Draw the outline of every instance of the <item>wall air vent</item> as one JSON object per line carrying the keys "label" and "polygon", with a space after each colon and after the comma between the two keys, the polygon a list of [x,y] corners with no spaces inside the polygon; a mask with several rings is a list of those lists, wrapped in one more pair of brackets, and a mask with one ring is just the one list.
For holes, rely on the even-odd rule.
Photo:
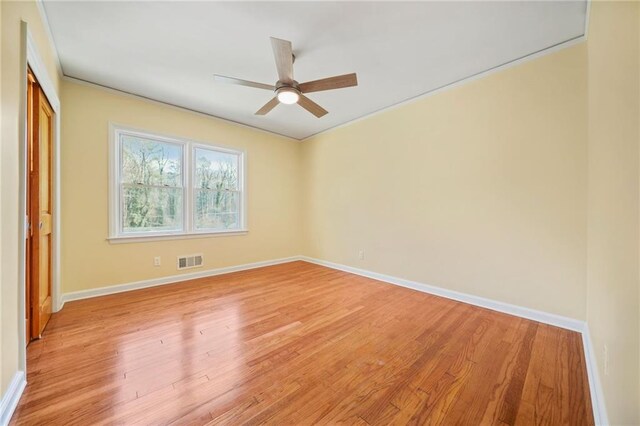
{"label": "wall air vent", "polygon": [[195,268],[203,266],[203,254],[195,254],[193,255],[179,256],[177,259],[177,268],[178,270]]}

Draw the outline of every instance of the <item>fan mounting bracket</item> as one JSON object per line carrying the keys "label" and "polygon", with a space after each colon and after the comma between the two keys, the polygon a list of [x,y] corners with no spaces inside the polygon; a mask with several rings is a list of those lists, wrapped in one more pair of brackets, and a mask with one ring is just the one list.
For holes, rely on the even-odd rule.
{"label": "fan mounting bracket", "polygon": [[297,89],[295,90],[300,91],[298,82],[294,80],[290,83],[284,82],[280,81],[277,81],[275,85],[276,89],[276,92],[283,87],[292,88]]}

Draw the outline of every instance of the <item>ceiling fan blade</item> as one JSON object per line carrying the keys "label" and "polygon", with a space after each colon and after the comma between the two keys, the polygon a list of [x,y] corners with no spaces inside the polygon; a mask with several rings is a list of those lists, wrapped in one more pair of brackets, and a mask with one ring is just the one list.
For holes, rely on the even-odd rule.
{"label": "ceiling fan blade", "polygon": [[298,104],[308,111],[314,115],[319,118],[329,113],[323,108],[319,105],[312,101],[312,100],[301,94],[298,101]]}
{"label": "ceiling fan blade", "polygon": [[299,88],[302,93],[306,93],[330,90],[343,88],[357,86],[358,83],[356,73],[341,75],[303,83],[299,85]]}
{"label": "ceiling fan blade", "polygon": [[255,115],[265,115],[269,112],[279,104],[277,97],[274,97],[255,113]]}
{"label": "ceiling fan blade", "polygon": [[214,75],[214,79],[217,81],[230,84],[234,84],[244,86],[268,90],[275,91],[275,86],[272,85],[255,82],[225,76],[219,75]]}
{"label": "ceiling fan blade", "polygon": [[271,41],[277,69],[279,80],[284,83],[293,83],[293,58],[292,45],[290,41],[283,40],[271,37]]}

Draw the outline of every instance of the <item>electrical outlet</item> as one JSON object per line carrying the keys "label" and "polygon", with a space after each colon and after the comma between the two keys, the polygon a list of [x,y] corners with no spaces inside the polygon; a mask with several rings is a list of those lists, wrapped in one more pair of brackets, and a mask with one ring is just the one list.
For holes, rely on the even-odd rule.
{"label": "electrical outlet", "polygon": [[160,256],[156,256],[155,258],[154,256],[154,266],[160,266],[161,264],[161,258]]}
{"label": "electrical outlet", "polygon": [[609,353],[608,346],[605,344],[603,347],[603,351],[604,357],[603,355],[604,361],[604,372],[605,376],[609,376]]}
{"label": "electrical outlet", "polygon": [[360,260],[364,260],[365,256],[365,254],[364,250],[360,250],[358,256]]}

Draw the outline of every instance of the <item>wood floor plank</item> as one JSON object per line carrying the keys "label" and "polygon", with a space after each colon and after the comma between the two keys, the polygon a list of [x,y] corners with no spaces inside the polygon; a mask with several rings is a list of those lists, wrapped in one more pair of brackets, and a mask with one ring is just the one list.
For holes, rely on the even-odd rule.
{"label": "wood floor plank", "polygon": [[534,323],[528,323],[515,360],[513,364],[513,371],[509,374],[510,380],[506,387],[502,403],[498,415],[498,419],[505,424],[514,424],[517,413],[518,412],[527,372],[531,357],[531,351],[534,339],[539,325]]}
{"label": "wood floor plank", "polygon": [[61,312],[54,314],[42,339],[27,347],[27,387],[11,422],[15,425],[48,424],[177,424],[181,425],[224,424],[504,424],[594,424],[580,334],[304,262],[290,263],[68,303]]}

